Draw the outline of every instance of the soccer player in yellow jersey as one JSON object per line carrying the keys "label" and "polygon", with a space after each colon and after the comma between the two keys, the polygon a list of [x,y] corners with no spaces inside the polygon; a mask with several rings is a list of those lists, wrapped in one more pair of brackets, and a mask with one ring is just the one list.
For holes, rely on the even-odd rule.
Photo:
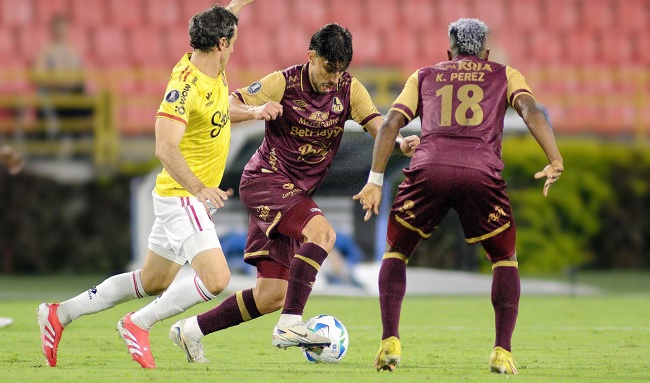
{"label": "soccer player in yellow jersey", "polygon": [[[124,316],[117,324],[117,329],[133,359],[144,368],[156,368],[149,342],[149,329],[157,322],[173,316],[198,303],[211,300],[229,284],[230,273],[210,216],[210,211],[223,206],[229,194],[219,188],[224,169],[230,141],[230,113],[225,68],[237,38],[238,15],[241,9],[254,0],[233,0],[226,8],[216,5],[193,16],[189,26],[190,43],[194,51],[183,56],[172,72],[165,95],[157,114],[155,123],[156,153],[164,168],[158,176],[152,193],[156,218],[149,237],[147,257],[142,269],[114,276],[71,299],[60,303],[42,303],[37,310],[41,334],[43,352],[49,366],[56,367],[58,346],[64,328],[79,316],[98,312],[135,298],[165,293],[139,311]],[[188,261],[197,273],[186,279],[180,279],[170,286],[179,270]]]}
{"label": "soccer player in yellow jersey", "polygon": [[492,265],[493,273],[491,296],[495,315],[495,342],[488,366],[491,372],[513,374],[518,373],[511,351],[511,340],[518,314],[520,285],[517,256],[515,249],[516,230],[505,181],[500,177],[504,165],[501,158],[501,148],[504,116],[508,106],[512,106],[522,118],[548,159],[549,164],[535,175],[536,179],[546,178],[543,191],[545,197],[550,186],[558,180],[564,169],[562,157],[557,147],[553,133],[543,113],[537,106],[531,90],[521,73],[511,67],[488,61],[489,51],[487,44],[488,27],[478,19],[460,19],[449,25],[449,60],[418,69],[408,80],[392,107],[377,136],[374,149],[372,166],[367,185],[353,198],[360,201],[366,211],[365,220],[377,212],[381,200],[383,175],[394,140],[400,129],[418,115],[421,119],[421,141],[408,168],[404,170],[406,178],[400,186],[389,215],[387,233],[387,250],[383,258],[378,281],[383,332],[375,364],[377,370],[394,371],[401,359],[399,324],[402,304],[406,289],[406,265],[421,240],[429,238],[451,207],[457,211],[468,244],[481,243]]}

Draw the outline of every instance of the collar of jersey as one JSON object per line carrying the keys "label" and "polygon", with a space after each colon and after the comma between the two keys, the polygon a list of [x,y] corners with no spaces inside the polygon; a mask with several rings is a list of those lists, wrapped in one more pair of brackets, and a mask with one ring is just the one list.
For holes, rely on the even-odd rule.
{"label": "collar of jersey", "polygon": [[[307,63],[303,65],[300,72],[301,80],[301,91],[305,91],[303,71],[306,71],[307,75],[307,79],[306,81],[308,85],[308,89],[310,92],[320,94],[313,87],[309,79],[308,72],[309,62],[307,62]],[[340,79],[337,85],[336,91],[338,91],[340,86]]]}
{"label": "collar of jersey", "polygon": [[213,78],[205,74],[198,69],[190,60],[191,54],[193,53],[190,52],[186,53],[183,59],[186,63],[191,69],[192,70],[192,74],[195,74],[197,77],[201,78],[202,81],[206,81],[211,84],[217,84],[217,80],[219,77],[224,75],[224,72],[219,73],[217,78]]}

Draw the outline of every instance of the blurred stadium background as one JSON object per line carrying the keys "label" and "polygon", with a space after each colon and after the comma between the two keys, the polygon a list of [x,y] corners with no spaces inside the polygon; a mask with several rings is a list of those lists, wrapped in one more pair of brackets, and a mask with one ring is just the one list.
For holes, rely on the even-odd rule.
{"label": "blurred stadium background", "polygon": [[[490,59],[517,67],[527,78],[539,102],[546,107],[565,159],[566,173],[544,200],[540,184],[531,179],[535,171],[544,166],[545,157],[516,119],[507,119],[504,161],[518,227],[518,250],[525,274],[561,274],[570,271],[593,269],[647,270],[650,265],[650,160],[647,147],[650,133],[650,0],[257,0],[241,14],[238,40],[227,68],[230,90],[245,86],[269,72],[303,62],[312,32],[329,21],[349,27],[354,37],[354,57],[350,72],[364,82],[381,112],[385,112],[409,75],[417,68],[446,59],[447,25],[460,17],[479,17],[492,29]],[[184,52],[189,51],[187,23],[191,15],[211,5],[212,0],[0,0],[0,133],[28,158],[27,170],[14,178],[0,171],[0,274],[115,273],[133,265],[146,243],[148,213],[145,198],[139,198],[159,164],[153,154],[153,118],[161,100],[170,70]],[[325,214],[361,247],[361,261],[372,261],[381,251],[382,217],[368,225],[361,222],[362,214],[349,198],[363,186],[371,161],[372,139],[352,125],[321,195]],[[486,268],[480,248],[465,245],[453,214],[440,227],[433,239],[421,246],[413,265],[474,272]],[[69,21],[68,39],[83,60],[82,72],[42,73],[33,69],[36,58],[49,41],[51,20],[61,14]],[[237,189],[242,167],[260,142],[262,126],[250,123],[234,132],[230,165],[222,186]],[[245,215],[236,198],[217,217],[219,233],[224,237],[245,226]],[[83,92],[71,95],[45,95],[37,90],[44,80],[82,78]],[[58,118],[56,127],[38,111],[46,108],[88,110],[92,113]],[[391,161],[391,186],[395,186],[408,159],[397,157]]]}

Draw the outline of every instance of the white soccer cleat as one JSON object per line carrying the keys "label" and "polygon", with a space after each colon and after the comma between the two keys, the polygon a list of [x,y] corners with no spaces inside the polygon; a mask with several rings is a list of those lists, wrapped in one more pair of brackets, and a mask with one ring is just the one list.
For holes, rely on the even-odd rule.
{"label": "white soccer cleat", "polygon": [[331,345],[331,340],[327,337],[314,333],[304,322],[300,322],[287,327],[283,327],[275,326],[272,337],[272,345],[279,348],[293,347],[298,346],[306,348],[327,347]]}
{"label": "white soccer cleat", "polygon": [[204,350],[200,340],[192,340],[185,336],[184,326],[186,320],[181,320],[174,323],[171,327],[169,333],[169,337],[171,341],[185,352],[188,362],[193,363],[209,363],[209,360],[204,355]]}

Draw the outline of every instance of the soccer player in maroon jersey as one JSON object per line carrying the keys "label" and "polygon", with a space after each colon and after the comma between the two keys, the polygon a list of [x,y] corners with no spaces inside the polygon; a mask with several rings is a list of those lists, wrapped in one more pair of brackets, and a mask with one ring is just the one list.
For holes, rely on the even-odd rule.
{"label": "soccer player in maroon jersey", "polygon": [[383,334],[375,365],[378,371],[383,369],[393,371],[400,361],[399,319],[406,286],[406,264],[421,240],[429,237],[451,207],[457,211],[468,243],[481,243],[493,267],[492,300],[495,313],[496,340],[489,364],[491,372],[517,374],[511,351],[511,338],[517,319],[520,291],[520,283],[515,245],[515,224],[504,182],[500,174],[502,169],[501,150],[504,116],[509,105],[517,111],[547,156],[549,163],[535,178],[547,178],[543,190],[544,197],[563,171],[563,162],[551,130],[522,75],[515,69],[488,60],[489,50],[486,45],[488,27],[477,19],[461,19],[449,25],[449,61],[418,69],[408,80],[402,92],[393,105],[375,141],[372,167],[368,182],[354,198],[360,201],[366,211],[365,219],[378,212],[382,191],[383,175],[392,146],[400,128],[417,116],[421,117],[421,141],[408,168],[404,170],[406,178],[400,186],[389,216],[387,235],[387,250],[384,255],[379,275],[380,302]]}
{"label": "soccer player in maroon jersey", "polygon": [[[335,243],[335,231],[311,198],[322,182],[340,145],[346,120],[353,119],[374,137],[384,121],[372,102],[366,88],[346,71],[352,59],[352,36],[347,29],[336,24],[327,24],[312,36],[307,54],[308,62],[275,72],[245,88],[235,91],[231,96],[231,121],[236,122],[254,119],[266,120],[265,138],[244,169],[240,186],[240,196],[249,213],[249,231],[244,255],[245,261],[257,267],[256,287],[236,292],[211,311],[174,323],[169,334],[185,352],[190,362],[197,362],[197,355],[203,354],[200,340],[203,336],[284,308],[272,337],[272,344],[280,348],[295,346],[312,347],[329,345],[329,339],[309,331],[303,322],[302,313],[320,267]],[[410,156],[419,142],[417,135],[400,139],[400,149]]]}

